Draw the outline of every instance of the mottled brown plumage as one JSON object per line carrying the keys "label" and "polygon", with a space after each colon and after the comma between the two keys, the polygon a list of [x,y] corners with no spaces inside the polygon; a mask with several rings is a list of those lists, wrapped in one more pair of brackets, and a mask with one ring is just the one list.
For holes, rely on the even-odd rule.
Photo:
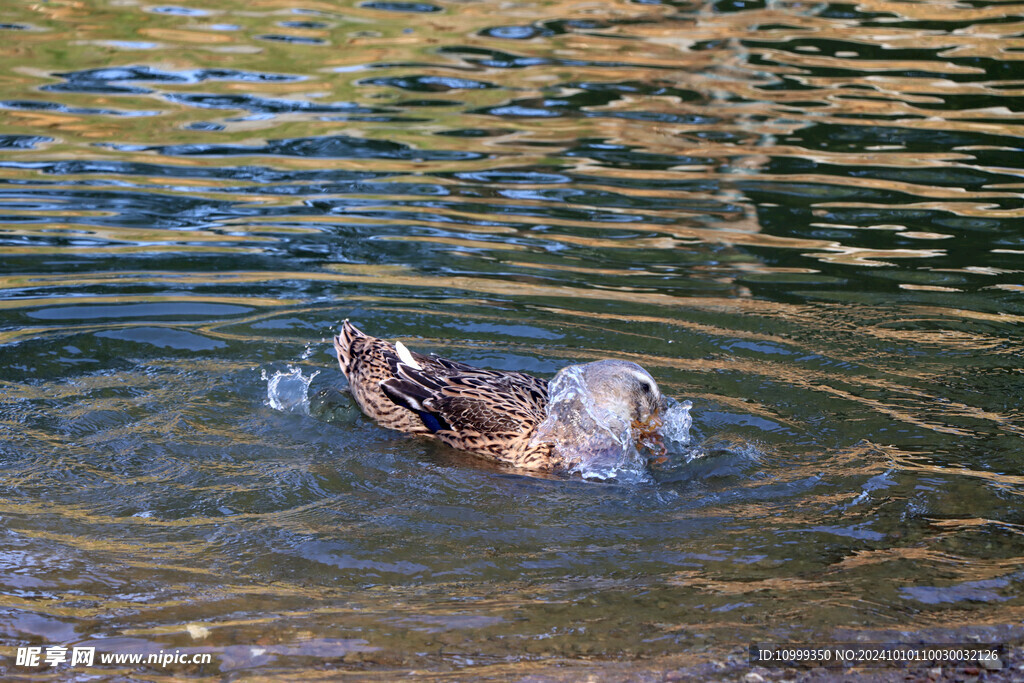
{"label": "mottled brown plumage", "polygon": [[365,334],[346,320],[334,342],[341,368],[349,382],[350,390],[361,410],[384,427],[414,434],[431,435],[452,446],[519,468],[542,470],[555,469],[551,457],[551,444],[530,444],[533,434],[544,417],[547,394],[547,381],[523,373],[486,370],[438,357],[409,352],[420,369],[402,362],[394,344]]}
{"label": "mottled brown plumage", "polygon": [[[533,438],[547,416],[548,382],[524,373],[487,370],[435,356],[411,352],[399,343],[394,344],[365,334],[346,320],[334,342],[340,366],[349,381],[350,390],[362,411],[383,426],[403,432],[435,437],[451,446],[516,468],[538,471],[558,470],[561,464],[554,443]],[[636,422],[649,427],[661,406],[661,397],[653,380],[640,366],[622,361],[600,361],[573,368],[583,368],[599,399],[612,407],[612,418],[621,417],[625,425]]]}

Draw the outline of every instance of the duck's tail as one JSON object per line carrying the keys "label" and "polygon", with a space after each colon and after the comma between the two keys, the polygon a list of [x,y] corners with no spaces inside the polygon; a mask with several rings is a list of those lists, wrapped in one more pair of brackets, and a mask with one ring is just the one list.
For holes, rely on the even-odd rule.
{"label": "duck's tail", "polygon": [[346,378],[351,380],[350,372],[353,354],[353,341],[359,338],[368,336],[350,323],[348,319],[345,319],[342,324],[339,335],[335,336],[333,339],[340,367]]}

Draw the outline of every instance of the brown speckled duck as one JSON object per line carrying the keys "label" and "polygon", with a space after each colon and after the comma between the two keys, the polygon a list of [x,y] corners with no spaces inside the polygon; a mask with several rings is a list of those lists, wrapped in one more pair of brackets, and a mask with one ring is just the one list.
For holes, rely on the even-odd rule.
{"label": "brown speckled duck", "polygon": [[[400,342],[392,343],[364,334],[345,319],[334,344],[342,371],[360,410],[383,426],[403,432],[433,437],[449,445],[499,463],[526,470],[545,471],[565,470],[567,464],[560,455],[559,440],[586,422],[575,417],[572,401],[562,404],[555,426],[549,418],[549,382],[524,373],[488,370],[439,357],[411,352]],[[660,423],[659,413],[664,403],[655,380],[640,366],[628,361],[607,360],[566,367],[551,382],[556,385],[564,373],[582,383],[601,411],[601,428],[635,436],[636,440],[649,445]]]}

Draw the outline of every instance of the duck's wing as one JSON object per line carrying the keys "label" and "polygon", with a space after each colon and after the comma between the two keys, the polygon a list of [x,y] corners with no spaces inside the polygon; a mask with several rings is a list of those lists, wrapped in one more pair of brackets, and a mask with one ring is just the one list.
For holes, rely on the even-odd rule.
{"label": "duck's wing", "polygon": [[399,343],[395,344],[364,334],[346,320],[335,343],[340,366],[349,381],[350,389],[361,409],[383,426],[410,433],[433,435],[451,446],[517,467],[535,470],[551,470],[550,445],[535,445],[531,439],[538,425],[544,420],[547,401],[547,382],[524,373],[487,370],[436,356],[412,352]]}
{"label": "duck's wing", "polygon": [[[467,450],[475,450],[468,440],[499,437],[498,435],[522,435],[531,433],[544,418],[547,399],[547,385],[545,381],[523,373],[485,370],[434,356],[426,357],[420,368],[414,368],[400,361],[394,364],[394,377],[382,382],[381,389],[395,403],[415,412],[428,430],[447,441]],[[465,444],[453,443],[461,439],[467,440]]]}

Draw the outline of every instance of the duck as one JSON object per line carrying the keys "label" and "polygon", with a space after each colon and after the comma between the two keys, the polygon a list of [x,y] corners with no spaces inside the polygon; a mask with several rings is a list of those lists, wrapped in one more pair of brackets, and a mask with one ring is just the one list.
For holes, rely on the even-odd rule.
{"label": "duck", "polygon": [[333,341],[339,364],[355,401],[364,414],[385,428],[436,439],[454,448],[515,469],[539,472],[569,471],[579,460],[581,451],[592,445],[599,450],[625,441],[656,451],[660,448],[658,429],[665,402],[654,378],[638,364],[622,360],[602,360],[565,367],[550,381],[521,372],[484,369],[433,354],[427,355],[411,351],[400,341],[391,342],[366,334],[345,319]]}

